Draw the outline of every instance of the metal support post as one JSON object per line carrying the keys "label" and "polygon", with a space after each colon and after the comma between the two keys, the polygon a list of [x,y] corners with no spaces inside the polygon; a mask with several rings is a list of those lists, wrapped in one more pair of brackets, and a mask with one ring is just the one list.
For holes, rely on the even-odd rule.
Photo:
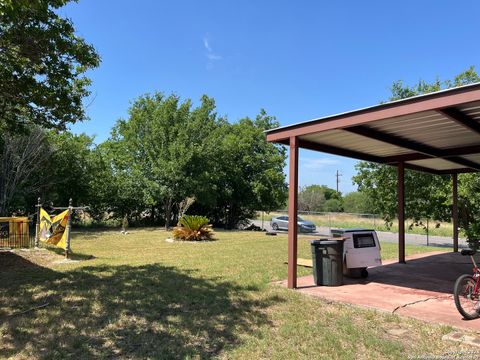
{"label": "metal support post", "polygon": [[66,238],[66,240],[65,255],[68,259],[71,252],[70,246],[71,226],[71,220],[73,212],[73,201],[71,197],[69,200],[68,214],[67,227],[66,232],[67,230]]}
{"label": "metal support post", "polygon": [[36,222],[35,235],[35,239],[34,244],[35,248],[38,248],[39,246],[39,241],[40,223],[40,210],[42,206],[40,197],[39,196],[37,200],[36,211]]}

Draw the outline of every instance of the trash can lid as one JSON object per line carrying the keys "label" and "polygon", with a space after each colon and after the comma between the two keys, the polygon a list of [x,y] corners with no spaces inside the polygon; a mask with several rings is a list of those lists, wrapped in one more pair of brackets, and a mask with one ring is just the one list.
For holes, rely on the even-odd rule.
{"label": "trash can lid", "polygon": [[332,245],[340,243],[344,243],[343,242],[342,240],[320,240],[319,243],[321,245]]}
{"label": "trash can lid", "polygon": [[328,241],[328,239],[319,239],[311,241],[311,244],[314,245],[321,245],[319,244],[326,242],[324,241]]}

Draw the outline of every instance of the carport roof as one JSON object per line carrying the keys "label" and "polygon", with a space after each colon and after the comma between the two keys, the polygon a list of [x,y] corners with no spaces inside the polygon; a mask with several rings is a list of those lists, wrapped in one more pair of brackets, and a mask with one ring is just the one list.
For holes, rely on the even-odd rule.
{"label": "carport roof", "polygon": [[297,138],[299,147],[373,162],[394,165],[402,161],[406,168],[438,174],[444,174],[480,171],[480,83],[473,84],[391,102],[282,127],[266,131],[268,141],[288,145],[292,136]]}

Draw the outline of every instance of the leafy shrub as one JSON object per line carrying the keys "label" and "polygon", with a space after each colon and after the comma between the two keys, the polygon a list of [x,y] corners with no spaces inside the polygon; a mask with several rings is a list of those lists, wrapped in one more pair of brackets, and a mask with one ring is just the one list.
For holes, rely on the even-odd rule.
{"label": "leafy shrub", "polygon": [[203,216],[183,215],[178,222],[178,226],[173,229],[173,235],[174,239],[178,240],[191,241],[203,241],[212,239],[213,235],[212,225],[209,224],[209,219]]}
{"label": "leafy shrub", "polygon": [[470,224],[466,227],[464,231],[470,248],[478,251],[480,243],[480,223],[476,222]]}

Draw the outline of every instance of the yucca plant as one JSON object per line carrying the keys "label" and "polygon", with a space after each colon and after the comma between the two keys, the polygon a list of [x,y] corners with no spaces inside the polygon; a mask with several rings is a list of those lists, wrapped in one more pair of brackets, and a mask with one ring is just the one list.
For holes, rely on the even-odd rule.
{"label": "yucca plant", "polygon": [[209,219],[205,217],[201,216],[189,215],[183,215],[178,222],[178,226],[173,229],[173,235],[174,239],[178,240],[191,241],[203,241],[212,239],[213,235],[212,225],[209,224]]}

